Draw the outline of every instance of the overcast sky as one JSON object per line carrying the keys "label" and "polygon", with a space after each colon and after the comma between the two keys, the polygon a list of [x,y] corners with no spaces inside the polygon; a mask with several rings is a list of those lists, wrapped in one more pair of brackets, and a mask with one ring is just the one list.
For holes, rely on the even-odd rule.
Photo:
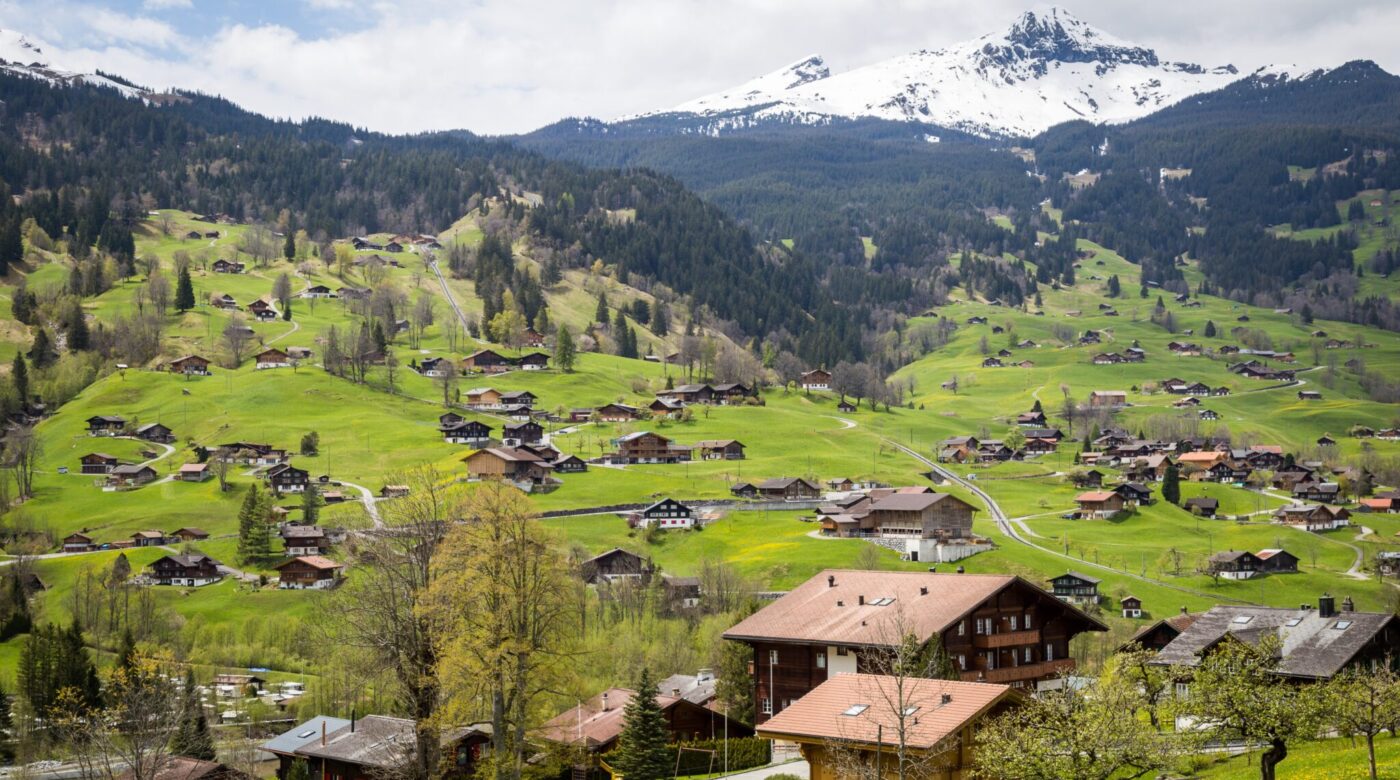
{"label": "overcast sky", "polygon": [[[50,63],[81,71],[101,68],[154,88],[175,86],[223,95],[250,109],[278,117],[324,116],[387,132],[463,128],[482,133],[525,132],[567,116],[613,117],[672,105],[749,79],[811,54],[822,54],[836,73],[911,50],[934,48],[1004,28],[1035,3],[994,0],[439,0],[111,0],[0,0],[0,28],[19,31],[41,44]],[[1400,72],[1400,0],[1351,0],[1345,3],[1296,0],[1176,0],[1170,3],[1083,0],[1059,5],[1105,32],[1158,50],[1159,57],[1211,65],[1231,63],[1246,71],[1266,64],[1335,65],[1350,59],[1372,59],[1392,73]]]}

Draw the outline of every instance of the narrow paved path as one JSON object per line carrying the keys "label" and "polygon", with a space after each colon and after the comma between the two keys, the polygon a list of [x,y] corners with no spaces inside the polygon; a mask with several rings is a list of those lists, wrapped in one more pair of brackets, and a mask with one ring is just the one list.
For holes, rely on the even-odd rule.
{"label": "narrow paved path", "polygon": [[368,488],[360,485],[342,480],[336,480],[343,486],[353,488],[362,494],[363,505],[372,522],[375,529],[383,528],[384,524],[380,514],[376,503],[378,499]]}
{"label": "narrow paved path", "polygon": [[1094,568],[1191,595],[1219,601],[1232,601],[1261,607],[1256,603],[1217,594],[1213,594],[1174,584],[1078,558],[1031,541],[1018,527],[1025,528],[1024,523],[1010,519],[995,500],[973,482],[966,480],[912,449],[890,439],[885,439],[886,442],[926,465],[936,474],[967,489],[983,501],[1001,532],[1015,541],[1049,555],[1069,561],[1082,568]]}
{"label": "narrow paved path", "polygon": [[425,263],[434,273],[438,279],[445,297],[461,324],[466,335],[470,338],[470,330],[469,323],[449,287],[446,279],[435,257],[424,257]]}
{"label": "narrow paved path", "polygon": [[854,421],[846,418],[830,415],[826,415],[828,418],[836,420],[841,423],[844,429],[852,429],[857,427],[857,423]]}

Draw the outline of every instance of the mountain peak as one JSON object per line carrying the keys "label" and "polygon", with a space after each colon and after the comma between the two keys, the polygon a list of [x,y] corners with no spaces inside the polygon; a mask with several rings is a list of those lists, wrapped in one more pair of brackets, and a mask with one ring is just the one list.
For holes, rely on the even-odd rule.
{"label": "mountain peak", "polygon": [[787,81],[783,89],[791,89],[809,83],[830,77],[830,70],[822,56],[813,54],[797,61],[765,77],[777,81]]}
{"label": "mountain peak", "polygon": [[1071,63],[1133,64],[1154,67],[1160,65],[1156,52],[1149,48],[1136,46],[1116,38],[1086,23],[1065,10],[1052,6],[1040,11],[1027,11],[1018,18],[1003,35],[984,36],[981,51],[986,64],[1006,67],[1019,63],[1038,63],[1037,73],[1043,73],[1045,65],[1052,62]]}

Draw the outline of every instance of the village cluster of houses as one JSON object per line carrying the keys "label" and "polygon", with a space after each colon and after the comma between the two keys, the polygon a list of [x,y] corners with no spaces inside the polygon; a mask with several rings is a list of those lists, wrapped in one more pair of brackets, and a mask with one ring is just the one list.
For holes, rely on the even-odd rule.
{"label": "village cluster of houses", "polygon": [[419,251],[423,249],[441,249],[442,245],[435,236],[424,234],[396,234],[382,244],[365,236],[358,236],[350,238],[350,244],[354,249],[362,251],[384,251],[394,253],[399,253],[406,250],[413,251]]}
{"label": "village cluster of houses", "polygon": [[980,439],[975,436],[955,436],[940,441],[937,458],[940,462],[953,463],[994,463],[1031,458],[1057,451],[1060,441],[1064,439],[1064,434],[1057,428],[1026,428],[1023,434],[1025,443],[1014,450],[1001,439]]}
{"label": "village cluster of houses", "polygon": [[[931,759],[916,777],[963,776],[970,766],[980,723],[1023,700],[1014,693],[1062,685],[1077,667],[1069,643],[1081,633],[1107,631],[1105,624],[1079,607],[1099,604],[1098,579],[1072,571],[1053,579],[1048,590],[1014,575],[828,570],[814,576],[724,631],[724,639],[746,646],[753,659],[748,671],[755,709],[752,727],[727,715],[716,701],[716,679],[710,670],[671,676],[649,691],[610,687],[559,713],[529,735],[541,745],[575,749],[590,758],[575,769],[585,773],[617,745],[628,703],[642,695],[656,698],[670,742],[753,736],[797,744],[811,764],[812,777],[842,776],[829,745],[839,742],[870,757],[891,738],[881,732],[900,715],[885,711],[895,702],[918,716],[907,720],[906,748]],[[1347,669],[1383,663],[1400,651],[1400,620],[1391,614],[1356,611],[1351,601],[1326,595],[1297,609],[1230,605],[1166,616],[1142,627],[1125,647],[1143,648],[1156,653],[1150,663],[1161,668],[1190,668],[1232,635],[1253,643],[1262,632],[1280,637],[1279,674],[1298,683],[1325,680]],[[278,777],[285,780],[294,762],[305,761],[313,771],[350,780],[370,780],[396,764],[389,745],[414,738],[413,721],[375,716],[350,721],[320,716],[295,726],[262,746],[279,760]],[[898,680],[876,674],[880,658],[911,636],[921,644],[936,644],[947,654],[957,679]],[[585,562],[580,575],[594,585],[650,580],[657,572],[648,559],[616,548]],[[490,737],[489,725],[477,723],[442,730],[442,755],[457,758],[450,772],[473,773]],[[1142,601],[1129,594],[1118,602],[1125,618],[1144,619]],[[677,577],[677,593],[698,593],[698,585]],[[1286,567],[1290,556],[1282,551],[1264,551],[1278,566]],[[950,735],[961,735],[958,750],[943,750]]]}
{"label": "village cluster of houses", "polygon": [[926,486],[861,489],[829,495],[816,512],[823,535],[845,538],[861,538],[896,551],[904,560],[933,563],[952,562],[991,548],[990,542],[973,535],[972,528],[975,507],[951,494],[937,492]]}

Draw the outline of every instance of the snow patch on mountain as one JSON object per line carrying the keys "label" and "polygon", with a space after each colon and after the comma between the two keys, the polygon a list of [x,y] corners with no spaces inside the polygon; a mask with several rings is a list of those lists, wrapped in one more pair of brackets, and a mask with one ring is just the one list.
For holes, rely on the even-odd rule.
{"label": "snow patch on mountain", "polygon": [[36,78],[56,86],[83,83],[116,89],[128,98],[141,98],[147,95],[145,91],[97,74],[77,72],[52,64],[45,55],[41,44],[16,31],[0,28],[0,71]]}
{"label": "snow patch on mountain", "polygon": [[1241,78],[1234,66],[1211,67],[1161,60],[1154,50],[1128,43],[1088,25],[1062,9],[1052,8],[1040,13],[1026,12],[1007,30],[937,50],[920,50],[832,76],[822,57],[810,57],[731,89],[683,103],[673,108],[625,118],[629,119],[670,114],[727,115],[724,124],[740,125],[772,120],[808,123],[822,117],[879,119],[925,122],[985,136],[1030,136],[1062,122],[1081,119],[1098,123],[1119,123],[1134,120],[1199,93],[1217,89]]}

